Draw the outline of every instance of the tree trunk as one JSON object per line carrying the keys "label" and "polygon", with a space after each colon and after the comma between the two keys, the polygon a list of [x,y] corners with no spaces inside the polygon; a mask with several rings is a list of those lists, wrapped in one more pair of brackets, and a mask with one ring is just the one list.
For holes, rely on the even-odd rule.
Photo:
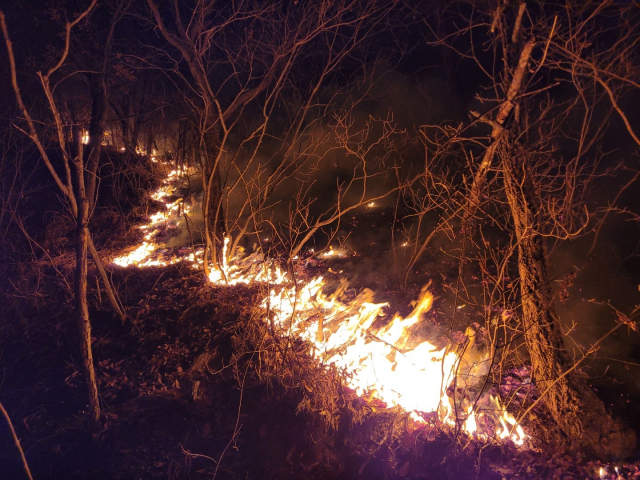
{"label": "tree trunk", "polygon": [[532,51],[535,45],[535,38],[530,38],[521,50],[517,62],[512,78],[505,87],[506,97],[500,106],[494,120],[492,120],[476,113],[474,114],[479,120],[492,126],[491,143],[487,148],[475,175],[467,197],[467,201],[463,211],[462,229],[465,230],[469,222],[483,203],[482,198],[486,183],[488,173],[492,166],[494,157],[499,148],[505,134],[504,127],[506,121],[516,106],[515,101],[525,78]]}
{"label": "tree trunk", "polygon": [[214,258],[219,258],[222,253],[222,247],[224,242],[225,230],[224,211],[222,203],[223,198],[222,193],[222,184],[219,165],[214,172],[208,195],[209,205],[208,209],[209,217],[209,227],[214,240]]}
{"label": "tree trunk", "polygon": [[108,94],[104,75],[91,74],[89,77],[92,98],[91,117],[88,134],[89,134],[88,151],[85,180],[86,188],[86,194],[91,206],[95,202],[97,195],[96,189],[97,185],[97,181],[98,167],[100,163],[107,105],[107,96]]}
{"label": "tree trunk", "polygon": [[[222,260],[224,238],[226,234],[222,189],[222,181],[220,171],[220,144],[220,126],[214,126],[205,138],[207,154],[203,168],[204,209],[203,214],[208,253],[205,250],[205,258],[210,252],[214,268],[218,268]],[[205,259],[205,270],[209,269]]]}
{"label": "tree trunk", "polygon": [[573,372],[563,375],[571,366],[571,360],[565,347],[561,325],[555,310],[549,279],[545,240],[540,231],[539,216],[539,201],[527,165],[527,154],[505,140],[500,150],[505,188],[518,242],[518,262],[522,302],[522,319],[526,344],[530,354],[534,380],[540,392],[546,392],[543,399],[552,416],[574,447],[602,458],[619,458],[630,454],[635,446],[635,435],[607,412],[603,403],[589,387]]}
{"label": "tree trunk", "polygon": [[78,325],[83,369],[89,400],[90,412],[90,421],[92,428],[96,429],[99,425],[101,415],[96,378],[93,361],[91,341],[91,326],[89,316],[87,296],[87,284],[88,260],[87,256],[89,239],[87,227],[89,210],[89,202],[86,195],[84,179],[84,164],[82,154],[83,149],[80,139],[82,132],[76,128],[75,136],[78,151],[74,161],[76,172],[76,196],[78,204],[77,221],[76,275],[75,282],[75,291],[76,313]]}
{"label": "tree trunk", "polygon": [[[98,168],[100,164],[108,100],[108,89],[105,70],[100,74],[93,73],[88,75],[92,98],[91,115],[89,130],[87,165],[85,171],[85,195],[89,204],[84,222],[88,225],[88,213],[95,204],[97,197],[97,188]],[[88,231],[86,233],[89,251],[102,278],[108,297],[113,309],[124,323],[126,316],[115,297],[110,281]],[[105,60],[110,54],[110,39],[105,50]]]}
{"label": "tree trunk", "polygon": [[119,316],[123,323],[127,320],[127,316],[117,299],[109,278],[99,254],[94,245],[89,232],[87,228],[86,236],[87,234],[88,248],[100,275],[103,281],[103,285],[110,303],[114,311]]}

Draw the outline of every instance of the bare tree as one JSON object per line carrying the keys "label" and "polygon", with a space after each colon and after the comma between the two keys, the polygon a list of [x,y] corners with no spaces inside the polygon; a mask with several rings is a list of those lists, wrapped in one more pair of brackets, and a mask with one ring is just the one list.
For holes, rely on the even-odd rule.
{"label": "bare tree", "polygon": [[377,202],[397,192],[402,186],[401,180],[394,185],[386,185],[382,191],[371,191],[371,181],[387,173],[390,169],[388,158],[399,152],[398,143],[403,132],[393,123],[392,119],[369,118],[362,126],[355,126],[351,118],[337,118],[335,127],[337,148],[349,159],[355,160],[353,172],[346,181],[341,182],[338,180],[336,201],[326,210],[315,216],[311,214],[311,205],[314,199],[309,199],[304,191],[305,185],[302,186],[290,215],[290,220],[285,229],[290,236],[289,242],[292,247],[289,258],[296,257],[302,248],[318,230],[337,224],[329,238],[334,237],[342,217],[358,208]]}
{"label": "bare tree", "polygon": [[69,76],[57,78],[65,66],[69,56],[73,30],[92,13],[98,1],[94,0],[72,20],[65,23],[63,48],[54,64],[44,73],[37,73],[45,98],[62,163],[62,176],[56,167],[45,146],[44,133],[37,128],[38,124],[25,104],[19,84],[14,52],[4,14],[0,11],[0,22],[8,54],[12,86],[25,127],[23,131],[35,145],[45,165],[63,196],[76,222],[76,267],[74,292],[84,375],[86,380],[90,409],[90,419],[93,427],[97,427],[101,417],[98,391],[94,369],[91,342],[91,327],[87,297],[87,254],[89,250],[102,277],[114,309],[124,318],[124,314],[115,298],[107,275],[91,239],[88,224],[96,193],[96,181],[104,124],[106,72],[110,56],[114,29],[121,11],[113,19],[110,26],[104,51],[104,62],[93,92],[93,105],[90,128],[95,138],[89,142],[90,150],[85,158],[83,139],[84,129],[77,112],[65,108],[54,89]]}
{"label": "bare tree", "polygon": [[[245,233],[259,232],[264,224],[260,217],[269,209],[269,201],[291,179],[326,155],[324,143],[330,140],[322,126],[332,116],[341,97],[340,92],[327,96],[327,87],[353,52],[373,34],[393,5],[389,2],[368,2],[355,5],[341,0],[316,4],[294,4],[287,6],[243,1],[224,7],[206,2],[198,2],[188,9],[174,1],[171,10],[173,30],[166,25],[163,14],[153,0],[147,0],[160,33],[177,52],[179,61],[187,65],[190,75],[182,79],[193,93],[188,101],[194,108],[199,140],[205,198],[203,204],[206,243],[205,272],[209,272],[209,253],[214,265],[218,264],[223,236],[236,232],[231,252],[235,252]],[[237,217],[228,218],[229,199],[234,195],[243,195],[246,200]]]}
{"label": "bare tree", "polygon": [[[635,443],[635,435],[608,413],[602,402],[577,374],[564,340],[565,336],[555,308],[549,268],[547,239],[570,240],[586,233],[591,215],[585,203],[587,186],[599,177],[598,164],[601,154],[598,146],[604,137],[612,109],[619,114],[635,143],[638,139],[619,102],[620,94],[636,82],[637,73],[625,59],[635,51],[636,34],[631,22],[624,19],[628,9],[607,2],[586,6],[568,0],[554,3],[492,2],[454,3],[446,14],[465,22],[465,28],[435,42],[476,64],[485,81],[478,84],[486,92],[475,98],[485,111],[471,113],[472,121],[467,125],[436,129],[441,134],[428,140],[431,151],[438,155],[456,151],[467,157],[470,168],[455,186],[443,207],[439,226],[421,242],[425,246],[438,231],[447,231],[462,242],[457,253],[460,263],[456,292],[469,296],[462,268],[493,242],[481,233],[484,224],[512,232],[513,248],[503,248],[507,260],[514,253],[519,282],[509,284],[519,289],[518,307],[520,323],[514,327],[524,338],[530,357],[534,379],[553,418],[572,444],[603,457],[626,455]],[[597,26],[605,18],[620,25],[620,35],[610,36]],[[484,139],[469,128],[484,125],[491,131]],[[503,289],[502,276],[494,276],[494,291]],[[553,89],[561,84],[566,87],[560,99]],[[606,47],[612,47],[618,61],[611,61],[611,51]],[[478,49],[481,40],[484,48]]]}

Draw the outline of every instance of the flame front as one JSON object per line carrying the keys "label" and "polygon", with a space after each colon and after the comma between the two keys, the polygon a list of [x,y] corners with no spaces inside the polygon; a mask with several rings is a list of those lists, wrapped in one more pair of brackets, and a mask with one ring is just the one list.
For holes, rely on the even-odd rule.
{"label": "flame front", "polygon": [[[408,412],[416,422],[425,422],[423,414],[437,412],[442,422],[454,426],[458,418],[465,433],[487,438],[487,433],[478,433],[477,419],[489,414],[497,418],[496,438],[512,440],[517,445],[522,445],[527,437],[514,417],[501,407],[498,398],[494,396],[489,399],[490,408],[476,411],[472,402],[462,414],[456,415],[455,401],[445,393],[458,374],[463,360],[450,348],[439,349],[428,341],[422,341],[410,349],[406,347],[412,329],[432,307],[433,295],[425,288],[408,317],[395,315],[388,324],[380,328],[373,328],[376,320],[386,316],[387,303],[372,303],[373,292],[366,290],[349,303],[339,300],[344,286],[329,296],[323,295],[324,277],[317,277],[307,282],[293,282],[278,265],[265,261],[260,254],[255,253],[244,259],[233,259],[222,264],[224,272],[212,271],[208,280],[219,285],[233,285],[260,282],[272,285],[261,305],[271,313],[274,322],[282,332],[289,332],[312,345],[310,353],[325,365],[333,365],[345,373],[346,384],[359,394],[378,399],[390,407],[398,406]],[[223,258],[227,258],[229,239],[224,240]]]}
{"label": "flame front", "polygon": [[[332,295],[324,295],[325,280],[320,276],[308,281],[294,280],[274,262],[265,258],[258,252],[244,257],[228,258],[229,238],[224,241],[221,270],[211,270],[208,281],[220,285],[233,285],[259,283],[268,285],[268,291],[261,303],[282,333],[290,332],[310,344],[310,353],[324,365],[333,365],[345,374],[345,383],[358,394],[383,401],[388,407],[400,407],[411,414],[411,418],[418,423],[426,423],[425,414],[435,413],[444,424],[460,426],[467,434],[486,439],[491,438],[508,439],[521,446],[527,437],[515,418],[504,409],[496,396],[485,397],[486,408],[480,408],[481,391],[474,397],[461,400],[448,396],[447,389],[457,382],[464,384],[461,374],[464,370],[467,378],[482,371],[489,358],[467,360],[450,345],[440,349],[428,341],[412,342],[409,349],[410,331],[432,307],[433,296],[426,287],[408,317],[395,315],[383,326],[388,303],[373,303],[373,292],[365,290],[352,300],[344,300],[345,280]],[[189,210],[178,200],[170,203],[166,200],[174,193],[172,185],[183,171],[173,170],[153,198],[164,203],[165,210],[150,217],[149,223],[139,228],[146,232],[144,241],[137,249],[113,260],[119,266],[161,266],[183,261],[191,262],[197,269],[202,263],[202,250],[169,260],[153,258],[153,254],[158,247],[153,241],[159,225],[179,213],[181,206],[186,214]],[[479,421],[488,416],[494,427],[493,432],[479,429]],[[331,248],[324,256],[331,256],[338,253]]]}
{"label": "flame front", "polygon": [[[181,221],[181,213],[188,214],[193,206],[186,204],[180,197],[171,202],[167,200],[176,194],[176,184],[182,176],[193,173],[190,169],[178,168],[169,171],[161,186],[150,195],[152,199],[163,204],[163,209],[150,216],[148,222],[137,228],[145,232],[143,242],[135,249],[115,258],[111,263],[123,267],[134,266],[141,267],[166,266],[182,261],[191,261],[196,268],[202,264],[201,256],[204,249],[199,249],[183,257],[174,256],[169,260],[156,257],[160,245],[154,241],[160,231],[160,227],[168,223],[176,223]],[[156,162],[155,157],[150,157]]]}

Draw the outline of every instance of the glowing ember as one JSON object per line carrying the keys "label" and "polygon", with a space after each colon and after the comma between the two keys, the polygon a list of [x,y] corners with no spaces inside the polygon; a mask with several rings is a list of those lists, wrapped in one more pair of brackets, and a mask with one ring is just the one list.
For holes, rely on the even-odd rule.
{"label": "glowing ember", "polygon": [[467,414],[468,416],[465,422],[465,429],[469,434],[473,434],[477,431],[477,426],[475,418],[475,413],[473,410],[473,406],[471,405],[468,410]]}

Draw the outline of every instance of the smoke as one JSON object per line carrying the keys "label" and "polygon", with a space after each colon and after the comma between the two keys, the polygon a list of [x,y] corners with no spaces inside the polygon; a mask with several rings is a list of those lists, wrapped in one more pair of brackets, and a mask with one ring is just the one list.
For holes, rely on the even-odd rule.
{"label": "smoke", "polygon": [[[567,288],[568,297],[564,302],[556,301],[558,312],[566,330],[570,332],[570,345],[576,350],[586,350],[618,323],[618,312],[628,315],[640,302],[640,244],[638,240],[638,226],[620,216],[612,215],[604,227],[591,257],[586,256],[593,241],[593,234],[575,241],[562,243],[551,255],[552,273],[559,287],[571,272],[575,272],[575,278]],[[597,378],[606,374],[630,386],[636,395],[640,395],[640,383],[638,376],[640,357],[640,339],[637,333],[623,327],[603,342],[594,359],[587,363],[591,375]],[[620,206],[640,204],[639,192],[630,192],[623,200]],[[602,191],[604,198],[613,198],[612,192]]]}
{"label": "smoke", "polygon": [[[204,222],[202,210],[203,191],[202,184],[202,178],[200,174],[187,175],[183,180],[182,186],[177,189],[175,194],[177,198],[182,198],[184,207],[183,213],[177,220],[174,226],[176,232],[171,235],[168,241],[169,248],[179,248],[187,246],[191,247],[191,240],[196,244],[204,243]],[[184,210],[188,210],[185,215]]]}

